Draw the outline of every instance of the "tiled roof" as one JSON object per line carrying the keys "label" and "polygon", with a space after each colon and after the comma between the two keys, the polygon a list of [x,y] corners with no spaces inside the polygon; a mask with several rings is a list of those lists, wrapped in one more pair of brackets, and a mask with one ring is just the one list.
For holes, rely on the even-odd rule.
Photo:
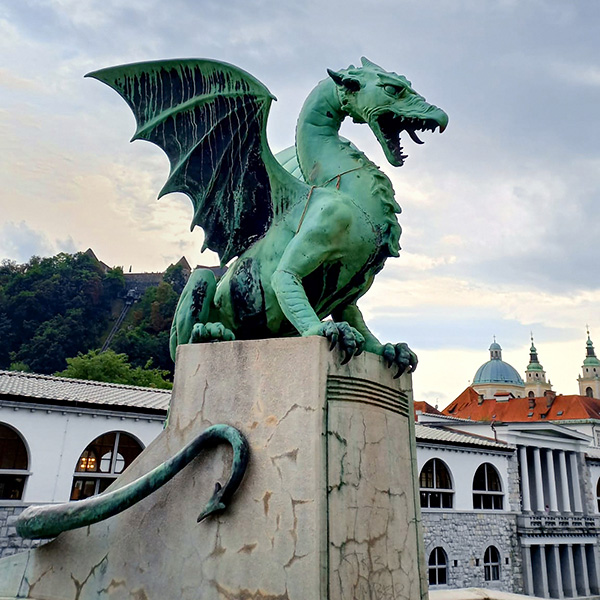
{"label": "tiled roof", "polygon": [[87,405],[101,405],[117,409],[132,409],[153,413],[167,411],[172,391],[126,385],[90,381],[27,373],[0,370],[0,399],[11,400],[35,400],[43,403]]}
{"label": "tiled roof", "polygon": [[[538,397],[531,399],[527,397],[519,398],[512,398],[507,401],[498,402],[494,399],[486,399],[481,402],[477,393],[472,387],[468,387],[449,405],[442,410],[444,414],[475,421],[519,422],[577,420],[600,420],[600,400],[579,395],[556,395],[553,401],[547,397]],[[534,406],[530,408],[530,400],[534,400]]]}
{"label": "tiled roof", "polygon": [[414,401],[415,417],[417,412],[424,414],[432,414],[441,415],[442,413],[436,408],[431,405],[425,401]]}
{"label": "tiled roof", "polygon": [[454,445],[461,445],[483,447],[512,451],[514,448],[506,443],[481,436],[462,433],[446,428],[436,428],[415,424],[415,432],[417,441],[431,441]]}

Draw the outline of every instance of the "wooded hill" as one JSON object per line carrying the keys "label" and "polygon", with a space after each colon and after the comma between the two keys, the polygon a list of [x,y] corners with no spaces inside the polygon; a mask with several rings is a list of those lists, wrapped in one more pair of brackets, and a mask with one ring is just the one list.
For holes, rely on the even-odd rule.
{"label": "wooded hill", "polygon": [[[27,370],[40,373],[52,374],[67,368],[67,359],[96,350],[100,350],[114,323],[122,312],[125,304],[125,279],[121,268],[108,269],[88,253],[69,254],[61,253],[49,258],[32,257],[25,265],[4,260],[0,265],[0,369]],[[170,266],[157,287],[148,288],[139,301],[134,304],[109,345],[114,352],[125,354],[131,366],[143,369],[167,371],[167,378],[172,374],[173,367],[168,348],[169,330],[179,294],[185,282],[180,265]]]}

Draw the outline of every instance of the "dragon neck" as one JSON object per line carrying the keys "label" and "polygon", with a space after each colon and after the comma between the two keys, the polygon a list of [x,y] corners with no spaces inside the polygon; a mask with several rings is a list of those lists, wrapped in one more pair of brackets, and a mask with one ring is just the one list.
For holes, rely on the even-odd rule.
{"label": "dragon neck", "polygon": [[399,239],[401,230],[395,214],[402,211],[394,199],[394,190],[388,177],[360,151],[346,139],[340,137],[339,132],[342,121],[348,116],[342,107],[335,83],[329,78],[318,84],[305,101],[298,120],[296,135],[296,152],[301,172],[306,182],[314,186],[336,185],[338,189],[360,200],[360,205],[377,224],[383,238],[383,245],[387,247],[389,256],[399,256]]}

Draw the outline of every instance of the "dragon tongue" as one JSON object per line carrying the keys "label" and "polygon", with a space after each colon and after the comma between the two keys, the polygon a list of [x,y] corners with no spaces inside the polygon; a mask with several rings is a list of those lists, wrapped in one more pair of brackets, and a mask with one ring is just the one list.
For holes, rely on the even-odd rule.
{"label": "dragon tongue", "polygon": [[419,139],[414,129],[406,129],[407,132],[413,141],[414,142],[418,144],[423,144],[424,142]]}

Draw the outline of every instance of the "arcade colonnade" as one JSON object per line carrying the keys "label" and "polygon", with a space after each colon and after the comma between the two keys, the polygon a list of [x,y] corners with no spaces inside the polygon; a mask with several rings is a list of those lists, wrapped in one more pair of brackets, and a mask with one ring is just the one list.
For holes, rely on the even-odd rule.
{"label": "arcade colonnade", "polygon": [[562,513],[570,514],[575,513],[583,513],[583,506],[576,452],[559,449],[522,446],[518,446],[521,475],[522,497],[522,509],[524,513],[539,512]]}
{"label": "arcade colonnade", "polygon": [[600,594],[599,576],[600,568],[596,546],[596,538],[581,538],[576,543],[566,542],[559,537],[542,539],[520,539],[523,553],[523,572],[525,593],[532,596],[558,598],[573,598]]}
{"label": "arcade colonnade", "polygon": [[[577,452],[563,449],[519,445],[518,452],[521,479],[522,515],[519,519],[520,540],[523,557],[523,581],[526,594],[542,597],[561,598],[579,597],[600,594],[600,563],[596,537],[585,535],[588,518],[582,495]],[[542,536],[532,530],[545,531]]]}

